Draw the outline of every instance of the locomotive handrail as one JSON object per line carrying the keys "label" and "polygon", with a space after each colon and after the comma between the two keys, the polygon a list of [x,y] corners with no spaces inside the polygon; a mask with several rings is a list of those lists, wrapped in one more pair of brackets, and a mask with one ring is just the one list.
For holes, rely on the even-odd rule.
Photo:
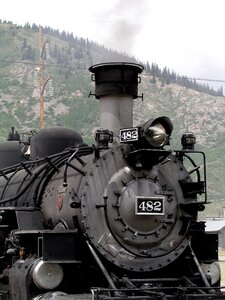
{"label": "locomotive handrail", "polygon": [[99,258],[91,244],[86,240],[87,245],[90,250],[91,253],[97,264],[104,275],[106,279],[107,280],[109,285],[112,288],[110,289],[116,290],[116,287],[111,277],[107,271],[105,267]]}
{"label": "locomotive handrail", "polygon": [[143,148],[135,150],[134,150],[128,153],[127,154],[127,155],[140,152],[142,151],[149,152],[154,152],[164,154],[168,154],[168,155],[172,153],[172,150],[158,149],[148,149]]}
{"label": "locomotive handrail", "polygon": [[190,160],[190,161],[196,169],[198,178],[198,182],[200,182],[200,174],[199,169],[192,158],[188,155],[186,154],[190,153],[197,154],[201,154],[203,157],[203,171],[205,187],[205,199],[204,204],[209,203],[207,198],[207,182],[206,165],[206,157],[204,152],[195,150],[175,150],[176,155],[182,154],[184,156]]}
{"label": "locomotive handrail", "polygon": [[197,257],[196,257],[195,253],[192,248],[191,245],[190,241],[189,243],[189,247],[192,257],[202,279],[202,280],[206,287],[211,288],[213,288],[210,285],[210,284],[204,272],[203,271],[201,266],[199,262]]}
{"label": "locomotive handrail", "polygon": [[[166,161],[165,160],[172,152],[172,150],[158,149],[150,149],[140,148],[142,149],[137,149],[127,153],[125,153],[125,157],[127,160],[131,165],[135,164],[136,160],[146,165],[147,164],[151,165],[162,164]],[[146,155],[149,155],[152,154],[151,160],[146,160]],[[142,162],[141,160],[142,158]]]}
{"label": "locomotive handrail", "polygon": [[9,210],[16,211],[32,211],[36,210],[34,211],[38,210],[38,211],[42,209],[39,207],[35,207],[31,206],[25,207],[24,206],[22,207],[13,206],[7,207],[2,206],[4,207],[0,207],[0,211],[11,211]]}

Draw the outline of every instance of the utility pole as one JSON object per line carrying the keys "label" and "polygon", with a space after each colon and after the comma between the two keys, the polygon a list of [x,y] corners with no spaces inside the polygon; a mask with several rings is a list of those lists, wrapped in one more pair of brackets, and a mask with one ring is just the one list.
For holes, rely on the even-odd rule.
{"label": "utility pole", "polygon": [[46,80],[44,77],[44,56],[46,44],[46,40],[44,43],[43,40],[43,35],[41,26],[39,26],[39,34],[40,52],[40,82],[39,86],[40,92],[40,128],[44,128],[44,93],[47,82],[50,80],[51,76],[49,76]]}

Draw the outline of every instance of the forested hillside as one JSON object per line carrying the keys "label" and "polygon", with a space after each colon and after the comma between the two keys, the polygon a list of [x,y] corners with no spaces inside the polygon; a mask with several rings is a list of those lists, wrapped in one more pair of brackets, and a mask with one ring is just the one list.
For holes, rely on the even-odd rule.
{"label": "forested hillside", "polygon": [[[221,206],[225,205],[224,188],[224,177],[225,161],[224,157],[225,139],[225,100],[222,89],[215,91],[207,85],[201,85],[190,79],[166,68],[160,69],[155,62],[138,62],[144,64],[145,70],[141,76],[142,80],[139,92],[144,94],[144,102],[137,98],[134,102],[134,115],[136,124],[144,121],[153,116],[165,115],[171,118],[174,124],[174,132],[171,144],[172,148],[180,148],[180,137],[186,131],[193,131],[197,138],[197,148],[207,152],[208,160],[208,198],[214,200],[214,206],[207,212],[217,215]],[[70,33],[62,32],[49,28],[42,28],[43,40],[44,79],[49,79],[46,85],[44,93],[44,123],[45,127],[53,126],[57,124],[74,128],[82,133],[86,142],[93,143],[93,131],[99,124],[99,102],[93,97],[88,97],[90,91],[94,92],[94,87],[88,68],[93,64],[111,61],[123,61],[136,62],[135,58],[109,49],[92,41],[77,37]],[[40,56],[40,34],[38,26],[28,24],[23,27],[14,25],[9,22],[0,22],[0,105],[1,113],[0,124],[1,130],[0,135],[1,141],[6,138],[11,127],[14,126],[18,132],[22,133],[32,130],[38,130],[40,126],[39,112]]]}

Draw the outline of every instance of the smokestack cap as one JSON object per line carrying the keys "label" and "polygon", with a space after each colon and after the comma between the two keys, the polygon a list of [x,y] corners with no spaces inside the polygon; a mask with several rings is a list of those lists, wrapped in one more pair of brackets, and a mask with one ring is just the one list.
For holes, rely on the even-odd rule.
{"label": "smokestack cap", "polygon": [[137,76],[143,71],[144,67],[138,64],[125,62],[111,62],[107,63],[98,64],[94,65],[89,68],[89,71],[93,73],[92,76],[92,80],[95,81],[95,96],[98,100],[102,96],[108,95],[119,94],[131,95],[134,99],[138,97],[138,90],[137,86],[141,79]]}

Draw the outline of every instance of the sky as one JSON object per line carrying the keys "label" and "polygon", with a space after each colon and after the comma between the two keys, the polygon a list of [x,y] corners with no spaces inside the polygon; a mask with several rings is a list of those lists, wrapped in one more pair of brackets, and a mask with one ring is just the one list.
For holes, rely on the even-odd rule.
{"label": "sky", "polygon": [[36,1],[28,0],[3,0],[1,4],[0,19],[10,21],[21,26],[27,23],[44,26],[49,26],[60,31],[73,32],[75,36],[89,39],[110,48],[135,56],[140,61],[158,64],[160,68],[167,67],[179,74],[190,77],[220,80],[225,80],[225,0],[94,0],[40,0]]}

